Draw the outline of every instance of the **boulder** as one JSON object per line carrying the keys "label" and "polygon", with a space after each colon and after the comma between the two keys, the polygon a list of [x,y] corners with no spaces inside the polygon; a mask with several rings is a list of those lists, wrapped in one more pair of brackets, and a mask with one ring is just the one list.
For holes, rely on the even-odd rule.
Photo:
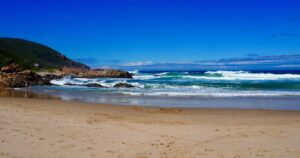
{"label": "boulder", "polygon": [[133,88],[136,87],[132,85],[127,83],[118,83],[114,85],[114,88]]}
{"label": "boulder", "polygon": [[90,84],[86,84],[83,86],[89,87],[93,87],[102,88],[106,88],[106,87],[100,84],[96,83],[88,83]]}
{"label": "boulder", "polygon": [[105,88],[107,87],[100,85],[102,84],[94,83],[85,84],[83,85],[70,83],[66,83],[63,85],[74,86],[83,86],[90,87],[101,88]]}
{"label": "boulder", "polygon": [[72,86],[80,86],[82,85],[70,83],[66,83],[63,85]]}

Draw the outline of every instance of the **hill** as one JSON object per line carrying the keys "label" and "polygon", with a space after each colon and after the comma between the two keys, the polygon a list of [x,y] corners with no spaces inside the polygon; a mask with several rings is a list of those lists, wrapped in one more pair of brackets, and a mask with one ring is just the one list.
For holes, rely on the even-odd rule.
{"label": "hill", "polygon": [[26,40],[22,39],[12,38],[0,38],[0,67],[1,67],[10,63],[16,63],[20,65],[25,68],[33,68],[35,64],[39,66],[39,68],[59,68],[66,67],[83,68],[87,68],[89,67],[85,65],[77,62],[75,62],[69,59],[65,56],[55,50],[41,44]]}

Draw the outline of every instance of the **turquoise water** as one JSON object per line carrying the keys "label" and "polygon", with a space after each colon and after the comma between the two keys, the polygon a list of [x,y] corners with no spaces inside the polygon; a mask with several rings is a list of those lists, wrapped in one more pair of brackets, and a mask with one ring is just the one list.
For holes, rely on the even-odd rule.
{"label": "turquoise water", "polygon": [[[290,109],[300,108],[300,71],[205,71],[165,72],[153,72],[155,71],[143,72],[133,71],[134,75],[132,79],[95,78],[94,79],[82,78],[73,78],[67,77],[63,79],[50,81],[56,86],[31,87],[31,90],[56,96],[60,96],[66,100],[81,100],[90,102],[103,103],[125,104],[134,105],[144,105],[167,106],[173,105],[182,106],[192,105],[192,107],[203,107],[209,105],[209,107],[230,107],[234,104],[239,103],[239,108],[248,107],[254,107],[252,102],[255,102],[256,108],[265,107],[268,103],[268,108],[276,108],[275,105],[288,107],[293,106]],[[122,82],[132,84],[136,88],[113,88],[114,84]],[[98,83],[108,88],[90,88],[81,86],[88,83]],[[75,84],[75,86],[67,86],[68,83]],[[274,99],[278,99],[276,103],[273,102]]]}

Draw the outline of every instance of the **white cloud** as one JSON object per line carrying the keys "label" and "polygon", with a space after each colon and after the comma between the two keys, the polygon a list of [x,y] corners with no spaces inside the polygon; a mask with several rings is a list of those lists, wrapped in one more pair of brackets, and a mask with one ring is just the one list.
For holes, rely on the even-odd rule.
{"label": "white cloud", "polygon": [[300,67],[300,64],[288,64],[284,65],[280,65],[277,67],[286,68],[291,68],[296,67]]}
{"label": "white cloud", "polygon": [[132,62],[125,64],[123,64],[119,67],[127,69],[155,69],[159,70],[160,69],[189,69],[189,70],[196,69],[198,70],[203,69],[207,70],[212,69],[238,69],[236,70],[244,69],[248,69],[252,70],[257,69],[274,69],[278,68],[287,69],[299,69],[300,65],[298,64],[300,61],[300,54],[294,55],[285,55],[263,56],[257,56],[241,58],[234,58],[215,60],[201,61],[179,62],[156,62],[148,61]]}
{"label": "white cloud", "polygon": [[151,61],[140,61],[138,62],[133,62],[122,64],[122,66],[129,66],[127,67],[136,66],[143,66],[155,64]]}

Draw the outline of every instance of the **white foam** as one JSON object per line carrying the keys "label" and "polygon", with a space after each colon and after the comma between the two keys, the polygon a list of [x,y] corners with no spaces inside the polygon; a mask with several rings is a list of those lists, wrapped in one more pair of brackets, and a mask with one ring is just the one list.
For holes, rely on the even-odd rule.
{"label": "white foam", "polygon": [[144,85],[136,82],[127,82],[127,80],[121,79],[100,79],[94,78],[96,79],[78,78],[65,77],[59,80],[54,80],[50,81],[50,83],[56,85],[65,86],[67,84],[82,85],[94,83],[101,84],[101,85],[109,88],[113,88],[114,86],[115,85],[119,83],[125,83],[130,84],[136,87],[140,88],[144,88]]}
{"label": "white foam", "polygon": [[67,76],[59,80],[51,80],[50,83],[55,85],[59,85],[62,86],[68,83],[77,84],[79,83],[75,83],[77,82],[73,80],[70,76]]}
{"label": "white foam", "polygon": [[134,78],[133,79],[143,80],[147,80],[157,78],[159,77],[152,75],[136,75],[132,77]]}
{"label": "white foam", "polygon": [[157,76],[162,76],[168,74],[168,72],[164,72],[155,74]]}
{"label": "white foam", "polygon": [[139,72],[139,70],[134,70],[132,71],[128,71],[129,73],[134,74],[138,74]]}
{"label": "white foam", "polygon": [[[262,89],[256,90],[244,90],[231,88],[213,87],[199,86],[197,84],[198,80],[220,80],[229,81],[233,80],[244,81],[257,81],[255,80],[261,81],[286,80],[300,80],[300,75],[296,74],[282,74],[260,73],[252,73],[244,71],[208,71],[203,75],[197,75],[183,74],[179,75],[183,78],[172,78],[172,85],[166,83],[170,82],[156,81],[158,80],[150,81],[143,81],[148,79],[161,78],[165,77],[166,72],[160,73],[154,75],[150,74],[138,74],[132,78],[142,80],[142,81],[137,81],[130,79],[99,78],[92,79],[84,78],[76,78],[66,77],[62,79],[58,80],[52,80],[51,83],[57,85],[63,86],[68,83],[78,85],[82,85],[92,83],[97,83],[109,88],[107,90],[117,90],[118,93],[122,93],[127,95],[142,96],[210,96],[220,97],[257,96],[300,96],[300,90],[294,91],[283,90],[279,89],[278,91],[274,90],[266,90]],[[132,85],[137,88],[122,89],[113,88],[115,84],[119,83],[127,83]],[[183,81],[187,81],[194,85],[178,85]],[[213,83],[213,81],[205,81],[203,82]],[[189,80],[193,78],[192,82]],[[180,83],[177,85],[175,84]]]}
{"label": "white foam", "polygon": [[215,93],[208,92],[204,93],[186,92],[122,92],[122,94],[125,94],[135,96],[174,96],[172,97],[179,96],[190,96],[209,97],[267,97],[286,96],[300,96],[300,93],[288,92],[280,92],[276,93],[272,92],[266,92],[260,91],[262,92],[213,92]]}
{"label": "white foam", "polygon": [[244,71],[208,71],[204,73],[206,74],[210,74],[214,75],[215,74],[219,74],[223,76],[219,77],[201,76],[185,76],[183,77],[197,79],[218,80],[280,80],[284,79],[289,80],[300,79],[300,75],[298,74],[281,74],[263,73],[252,73]]}
{"label": "white foam", "polygon": [[92,79],[82,78],[74,78],[74,80],[76,80],[86,82],[90,81]]}
{"label": "white foam", "polygon": [[[180,76],[184,79],[205,80],[224,80],[228,81],[233,80],[261,80],[259,81],[266,80],[300,80],[300,75],[298,74],[282,74],[262,73],[252,73],[245,71],[208,71],[204,73],[206,74],[215,75],[221,75],[219,76],[191,75],[187,73],[181,73],[184,75]],[[161,72],[163,73],[151,74],[137,74],[133,76],[133,79],[142,80],[148,80],[162,78],[166,77],[167,72]]]}

